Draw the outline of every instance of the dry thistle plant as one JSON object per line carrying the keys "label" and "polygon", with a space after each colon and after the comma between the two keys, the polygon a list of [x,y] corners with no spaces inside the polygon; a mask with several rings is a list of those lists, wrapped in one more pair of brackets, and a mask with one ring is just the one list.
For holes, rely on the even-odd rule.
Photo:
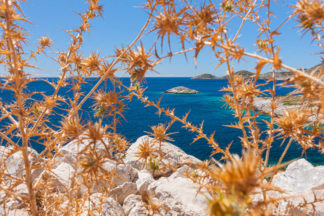
{"label": "dry thistle plant", "polygon": [[[322,153],[323,139],[323,70],[323,64],[310,72],[295,69],[284,64],[280,58],[280,50],[275,44],[274,37],[282,25],[275,29],[270,28],[271,20],[270,1],[229,1],[225,0],[219,5],[212,2],[206,2],[199,8],[191,1],[160,1],[158,6],[159,10],[154,17],[152,32],[156,31],[162,47],[166,35],[169,47],[171,35],[181,41],[183,50],[159,58],[160,54],[156,54],[160,61],[166,58],[171,58],[176,55],[194,51],[195,59],[203,48],[208,47],[214,51],[215,57],[221,64],[226,64],[229,77],[229,86],[223,90],[228,92],[225,96],[227,104],[234,112],[238,120],[237,124],[229,126],[242,130],[242,151],[248,151],[249,162],[253,161],[252,166],[238,165],[243,162],[235,159],[235,166],[230,162],[236,157],[230,154],[229,148],[221,149],[214,139],[214,134],[207,136],[203,131],[203,124],[199,127],[192,124],[187,120],[188,114],[181,118],[174,115],[174,111],[160,106],[160,101],[156,102],[150,100],[144,96],[144,90],[136,88],[130,88],[134,95],[141,99],[143,103],[157,108],[159,115],[162,113],[171,118],[171,122],[177,121],[182,123],[184,128],[197,134],[195,140],[204,139],[214,148],[214,154],[221,154],[226,163],[228,175],[210,173],[209,166],[203,166],[206,173],[211,179],[207,184],[201,186],[209,189],[209,194],[215,194],[210,206],[212,215],[244,215],[250,208],[250,214],[271,214],[266,209],[274,200],[267,200],[265,190],[281,190],[272,187],[270,181],[264,187],[260,187],[265,177],[274,174],[282,167],[281,163],[293,141],[297,142],[305,151],[310,148],[317,148]],[[300,28],[306,32],[310,31],[313,37],[317,41],[319,46],[323,46],[320,33],[323,29],[323,1],[297,1],[294,12],[288,19],[296,18],[300,23]],[[276,81],[275,72],[284,69],[289,71],[294,75],[291,79],[280,85],[296,87],[296,91],[292,94],[302,94],[302,103],[294,110],[289,110],[282,116],[274,115],[277,108]],[[256,42],[260,55],[246,52],[243,47],[236,43],[243,25],[248,22],[257,25],[260,29],[259,38]],[[272,99],[271,106],[270,121],[265,121],[268,127],[267,131],[261,131],[257,124],[258,113],[253,106],[254,97],[265,95],[269,92]],[[243,57],[257,59],[256,74],[253,80],[245,80],[240,76],[236,75],[231,63],[243,59]],[[235,182],[242,184],[240,188],[249,189],[249,183],[262,190],[264,195],[264,202],[253,207],[251,211],[251,197],[242,198],[242,192],[235,191]],[[269,162],[270,149],[276,139],[289,139],[277,165],[270,167]],[[269,80],[273,83],[271,89],[261,90],[258,81],[260,73],[265,65],[273,65],[273,77]],[[243,21],[232,38],[227,27],[234,17],[238,17]],[[240,202],[236,209],[229,209],[232,202]],[[243,176],[246,171],[246,177],[252,178],[258,173],[253,180],[245,180]],[[148,1],[147,8],[153,8],[153,1]],[[265,138],[261,139],[262,133],[267,134]],[[251,166],[255,169],[251,175]],[[191,43],[193,47],[186,49]],[[264,15],[261,10],[266,11]],[[265,154],[265,158],[260,157]]]}
{"label": "dry thistle plant", "polygon": [[[24,22],[30,22],[24,16],[20,6],[23,0],[0,0],[0,26],[1,30],[0,49],[0,62],[7,72],[5,83],[1,83],[1,88],[14,94],[14,99],[9,102],[0,101],[1,121],[7,123],[0,130],[1,144],[8,146],[0,155],[0,195],[7,198],[0,203],[7,212],[13,209],[7,208],[9,202],[14,203],[11,208],[27,210],[30,215],[80,215],[85,213],[89,215],[100,215],[106,198],[113,197],[111,188],[118,182],[118,166],[124,163],[124,158],[129,144],[125,138],[117,132],[117,125],[123,117],[125,102],[135,97],[146,105],[156,107],[159,115],[163,114],[170,118],[170,123],[179,122],[188,130],[196,134],[194,141],[204,139],[213,149],[213,154],[220,155],[225,164],[211,165],[208,161],[198,166],[202,173],[192,175],[196,182],[200,184],[201,192],[209,197],[209,215],[272,215],[269,207],[278,200],[287,198],[270,199],[267,195],[268,190],[283,191],[271,185],[272,176],[283,166],[282,162],[292,142],[296,141],[305,151],[310,148],[315,148],[324,153],[323,134],[324,98],[323,64],[309,72],[288,66],[280,58],[280,49],[275,44],[275,37],[282,25],[275,29],[271,28],[272,12],[270,8],[271,1],[227,0],[217,3],[206,1],[199,7],[191,0],[147,0],[143,7],[149,14],[146,22],[136,37],[129,45],[115,50],[110,62],[95,51],[85,58],[82,53],[83,34],[88,32],[91,20],[102,15],[103,5],[97,0],[88,0],[88,9],[78,14],[81,19],[80,25],[66,32],[71,38],[71,42],[65,50],[58,52],[55,60],[60,67],[60,75],[58,81],[43,80],[53,88],[53,95],[27,91],[27,85],[39,80],[27,74],[28,68],[36,68],[31,61],[46,53],[47,48],[53,43],[48,36],[41,37],[34,50],[28,51],[25,46],[27,42],[26,31],[22,27]],[[210,48],[220,65],[226,65],[229,78],[229,86],[225,88],[225,100],[239,122],[229,126],[242,130],[242,158],[231,154],[229,145],[224,150],[215,140],[213,135],[205,135],[202,122],[198,127],[188,120],[189,113],[182,117],[177,117],[172,109],[161,107],[161,100],[152,101],[145,96],[145,90],[141,84],[147,72],[152,71],[163,60],[194,51],[194,62],[203,48]],[[323,47],[322,39],[324,12],[324,2],[319,0],[299,0],[294,7],[294,11],[289,18],[298,20],[300,29],[306,33],[310,32],[318,46]],[[158,145],[158,149],[146,142],[141,144],[136,155],[154,171],[166,168],[168,164],[159,164],[165,154],[162,150],[164,141],[172,141],[165,125],[152,126],[150,134]],[[275,115],[278,98],[276,94],[277,85],[275,72],[283,69],[288,70],[294,76],[280,85],[296,87],[294,94],[301,94],[301,102],[295,110],[288,110],[281,116]],[[242,27],[250,22],[259,28],[257,44],[258,54],[250,53],[237,43]],[[266,122],[268,129],[262,132],[257,123],[258,113],[253,106],[254,97],[265,95],[270,92],[271,102],[270,120]],[[256,74],[253,80],[246,80],[236,74],[232,64],[245,58],[250,58],[258,61],[255,67]],[[289,140],[277,164],[269,165],[270,150],[277,138]],[[260,73],[266,64],[273,67],[272,85],[271,89],[261,90],[258,81]],[[146,193],[143,198],[145,208],[152,214],[160,214],[166,210],[165,206],[155,201]],[[80,113],[82,108],[89,99],[93,99],[94,119],[84,122]],[[170,48],[172,43],[172,38],[180,39],[182,49],[163,56],[162,48],[165,38]],[[157,41],[146,51],[139,39],[146,34],[155,34]],[[131,83],[128,87],[115,76],[115,71],[125,71],[130,75]],[[92,76],[100,77],[89,92],[83,92],[80,87]],[[22,163],[19,175],[10,174],[9,160],[17,160]],[[235,18],[241,19],[241,24],[234,33],[229,31],[230,20]],[[48,123],[52,117],[58,115],[58,110],[65,114],[58,125],[52,126]],[[58,94],[59,90],[70,85],[73,93],[72,99]],[[37,142],[45,148],[38,154],[30,147],[32,142]],[[57,166],[64,166],[65,172],[64,177],[57,182]],[[68,154],[69,164],[57,165],[63,154]],[[258,203],[253,202],[253,196],[258,190],[264,198]],[[109,90],[98,88],[103,82],[110,82],[114,88]],[[19,193],[20,186],[24,188],[25,193]],[[73,152],[65,147],[68,142]],[[310,205],[321,201],[315,199]],[[267,135],[261,139],[262,134]]]}

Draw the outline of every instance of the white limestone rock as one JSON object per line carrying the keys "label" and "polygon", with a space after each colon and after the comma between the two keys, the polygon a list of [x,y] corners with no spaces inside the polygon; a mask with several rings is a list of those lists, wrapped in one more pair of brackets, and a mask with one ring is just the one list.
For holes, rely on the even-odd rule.
{"label": "white limestone rock", "polygon": [[125,198],[131,194],[137,194],[137,187],[135,183],[129,182],[125,182],[125,183],[112,189],[109,191],[109,195],[119,202],[121,205],[124,202]]}
{"label": "white limestone rock", "polygon": [[[88,145],[89,147],[90,140],[84,138],[86,137],[82,136],[81,135],[80,139],[76,139],[63,146],[59,152],[58,153],[60,156],[57,158],[62,161],[63,160],[68,163],[73,164],[76,160],[77,155],[82,154],[84,153],[87,147]],[[98,153],[104,156],[108,153],[110,157],[111,155],[112,157],[112,152],[109,148],[109,141],[106,137],[103,144],[101,141],[97,141],[96,145],[96,149]]]}
{"label": "white limestone rock", "polygon": [[9,153],[11,148],[10,147],[2,146],[1,144],[0,149],[0,158],[1,160],[6,157],[8,153]]}
{"label": "white limestone rock", "polygon": [[27,187],[24,185],[26,184],[22,184],[18,186],[12,191],[18,195],[17,197],[12,196],[8,196],[4,191],[0,191],[0,215],[9,215],[13,216],[17,215],[18,216],[22,215],[23,216],[28,215],[27,211],[23,208],[27,206],[26,205],[23,201],[22,197],[18,196],[20,195],[26,198],[27,196]]}
{"label": "white limestone rock", "polygon": [[312,205],[307,205],[301,208],[298,207],[300,204],[313,202],[315,198],[314,193],[318,199],[324,199],[324,166],[319,166],[315,167],[304,159],[300,159],[291,163],[284,172],[280,172],[274,176],[272,183],[275,186],[280,188],[286,192],[283,194],[278,192],[272,191],[268,193],[269,197],[275,198],[285,196],[290,196],[290,198],[283,200],[279,201],[276,211],[283,212],[287,207],[289,205],[295,206],[294,214],[298,214],[305,211],[309,214],[324,215],[324,201],[315,203],[317,207],[314,212]]}
{"label": "white limestone rock", "polygon": [[182,166],[175,171],[170,177],[174,178],[179,177],[180,177],[186,178],[187,176],[186,175],[187,173],[189,174],[193,174],[191,173],[197,172],[197,176],[198,175],[198,171],[193,169],[187,165],[184,165]]}
{"label": "white limestone rock", "polygon": [[[94,193],[82,204],[78,206],[78,211],[77,215],[84,216],[88,216],[89,214],[89,210],[91,211],[91,215],[94,216],[126,216],[122,207],[117,201],[110,197],[108,197],[100,193]],[[68,207],[69,206],[71,207],[68,200],[61,205],[62,212],[56,214],[61,215],[59,214],[67,213],[70,215],[75,215],[75,213],[76,209],[74,208],[69,210]]]}
{"label": "white limestone rock", "polygon": [[121,216],[125,216],[124,211],[122,207],[117,201],[110,197],[106,197],[102,206],[102,210],[101,215],[110,216],[117,216],[115,215]]}
{"label": "white limestone rock", "polygon": [[137,189],[141,195],[146,192],[147,192],[148,187],[152,182],[153,184],[154,180],[152,174],[147,170],[142,170],[138,172],[138,180],[136,181]]}
{"label": "white limestone rock", "polygon": [[52,172],[46,172],[50,175],[51,187],[55,188],[57,191],[64,192],[66,191],[66,188],[70,188],[72,181],[73,176],[75,171],[74,168],[70,164],[63,161],[55,168],[50,171]]}
{"label": "white limestone rock", "polygon": [[153,197],[157,197],[160,203],[166,207],[168,212],[173,212],[172,216],[173,215],[182,215],[199,216],[208,215],[207,208],[207,200],[201,193],[197,193],[199,189],[199,184],[193,183],[190,179],[183,177],[179,177],[175,175],[171,175],[169,178],[163,177],[154,182],[150,184],[148,188],[149,194]]}
{"label": "white limestone rock", "polygon": [[[182,150],[176,146],[170,143],[164,142],[162,144],[162,151],[165,155],[162,161],[161,162],[165,164],[171,165],[171,167],[176,168],[186,164],[190,166],[201,162],[200,160],[192,156],[187,154]],[[127,151],[127,152],[125,160],[126,163],[131,165],[135,168],[140,170],[144,168],[145,167],[145,163],[144,162],[139,159],[141,158],[136,157],[136,152],[138,152],[139,148],[139,146],[144,142],[142,141],[148,140],[151,144],[157,148],[159,147],[159,143],[153,142],[153,138],[150,137],[145,135],[137,139],[137,141],[131,145]]]}
{"label": "white limestone rock", "polygon": [[[21,178],[25,175],[25,168],[22,151],[18,151],[11,154],[12,148],[10,147],[2,147],[0,154],[4,157],[1,158],[7,157],[7,158],[4,162],[4,166],[6,166],[6,174],[12,175]],[[29,161],[33,161],[37,158],[38,154],[34,149],[28,147],[29,159]],[[40,172],[38,172],[33,175],[33,178],[36,178],[39,173]]]}
{"label": "white limestone rock", "polygon": [[122,184],[126,182],[134,182],[138,179],[138,175],[136,170],[131,166],[126,164],[119,164],[116,169],[116,177],[113,178],[113,181],[117,186]]}
{"label": "white limestone rock", "polygon": [[140,195],[130,194],[124,201],[123,208],[126,215],[131,216],[146,216],[148,213],[144,206],[146,204],[142,201],[142,197]]}
{"label": "white limestone rock", "polygon": [[[102,194],[98,193],[96,193],[91,195],[90,200],[91,200],[90,205],[90,210],[92,210],[92,214],[90,215],[97,216],[126,216],[122,207],[117,201],[110,197],[102,197]],[[86,202],[86,204],[84,207],[85,210],[83,214],[80,215],[84,216],[88,216],[89,202]]]}
{"label": "white limestone rock", "polygon": [[324,183],[324,166],[319,166],[315,167],[310,163],[304,159],[300,159],[291,163],[284,172],[281,172],[274,176],[273,181],[273,185],[278,187],[283,188],[287,191],[296,192],[302,192],[307,190],[311,190],[311,189],[320,185]]}
{"label": "white limestone rock", "polygon": [[116,162],[112,160],[108,159],[106,159],[104,163],[103,163],[101,167],[106,171],[108,172],[112,172],[116,170]]}
{"label": "white limestone rock", "polygon": [[[110,190],[109,194],[112,198],[106,198],[105,202],[100,202],[101,206],[98,212],[103,211],[99,215],[125,215],[124,210],[127,215],[144,215],[148,213],[143,206],[142,198],[139,194],[148,192],[152,194],[152,199],[158,203],[163,205],[167,210],[160,209],[163,215],[205,215],[205,198],[200,195],[195,196],[198,188],[191,180],[185,178],[182,172],[191,167],[193,165],[201,161],[192,156],[188,155],[179,148],[169,143],[162,143],[162,151],[166,154],[162,163],[170,165],[175,168],[183,166],[180,169],[168,178],[161,178],[156,182],[152,175],[148,170],[144,169],[144,164],[140,162],[140,170],[135,169],[132,162],[138,163],[140,160],[134,155],[138,150],[139,144],[145,139],[153,140],[147,136],[143,136],[136,141],[129,149],[126,156],[126,164],[122,164],[116,165],[116,162],[108,159],[103,163],[102,168],[108,172],[116,172],[116,177],[112,179],[115,187]],[[67,188],[70,188],[72,184],[72,179],[77,167],[77,172],[80,172],[82,168],[76,164],[75,165],[77,153],[83,154],[86,143],[71,142],[63,147],[59,155],[54,162],[55,165],[51,171],[47,173],[48,186],[54,188],[57,193],[65,193]],[[9,157],[10,172],[21,175],[21,167],[23,168],[22,160],[17,152]],[[26,187],[23,186],[15,188],[23,193],[27,193]],[[37,152],[31,149],[31,160],[37,157]],[[6,154],[8,149],[1,147],[0,154]],[[94,201],[92,205],[96,205],[96,195],[91,196]],[[98,152],[106,150],[98,147]],[[96,187],[91,190],[97,193]],[[38,176],[37,181],[42,177]],[[157,148],[159,144],[154,144]],[[124,202],[123,209],[121,206]],[[81,186],[81,192],[83,191]]]}
{"label": "white limestone rock", "polygon": [[0,215],[13,216],[27,216],[29,215],[27,211],[23,209],[12,209],[5,211],[3,210],[5,209],[0,208]]}

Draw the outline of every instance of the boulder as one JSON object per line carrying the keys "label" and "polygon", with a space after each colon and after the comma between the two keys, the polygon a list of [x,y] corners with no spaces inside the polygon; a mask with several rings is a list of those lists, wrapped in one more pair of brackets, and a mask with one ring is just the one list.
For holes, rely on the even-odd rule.
{"label": "boulder", "polygon": [[165,93],[181,94],[195,94],[200,93],[199,91],[187,88],[188,87],[181,86],[177,86],[179,87],[175,87],[165,91]]}
{"label": "boulder", "polygon": [[[92,210],[91,215],[96,216],[126,216],[122,207],[117,201],[110,197],[103,197],[101,193],[96,193],[91,195],[90,200],[91,200],[90,205],[90,210]],[[80,215],[83,216],[88,216],[88,210],[86,210]],[[86,204],[83,209],[89,209],[89,202],[86,202]]]}
{"label": "boulder", "polygon": [[109,172],[114,172],[112,171],[116,170],[116,166],[117,166],[115,161],[108,159],[106,159],[104,163],[103,163],[101,167],[106,171]]}
{"label": "boulder", "polygon": [[274,176],[272,184],[276,186],[282,188],[287,191],[295,193],[298,192],[302,192],[307,190],[311,190],[316,187],[324,183],[324,166],[319,166],[315,167],[310,163],[304,159],[300,159],[291,163],[284,172],[281,172]]}
{"label": "boulder", "polygon": [[[17,215],[18,216],[22,215],[23,216],[28,215],[28,212],[24,209],[26,206],[25,202],[24,204],[24,199],[28,197],[27,196],[28,191],[26,185],[22,183],[23,184],[21,184],[14,188],[14,190],[8,190],[11,192],[7,195],[2,189],[0,192],[0,215],[8,215],[13,216]],[[10,196],[11,193],[15,193],[18,196]],[[3,187],[3,185],[0,186]]]}
{"label": "boulder", "polygon": [[[7,158],[4,162],[4,166],[6,166],[6,174],[7,174],[21,178],[25,175],[25,165],[24,163],[22,151],[17,151],[13,153],[10,151],[12,151],[12,147],[3,147],[3,145],[0,151],[1,158]],[[37,158],[38,154],[34,149],[28,147],[29,159],[30,161],[34,161]],[[33,176],[33,178],[36,178],[39,173],[39,169]]]}
{"label": "boulder", "polygon": [[9,153],[11,148],[10,147],[2,146],[1,144],[0,149],[0,160],[1,160],[6,157],[8,153]]}
{"label": "boulder", "polygon": [[178,177],[174,175],[169,176],[171,177],[163,177],[154,182],[149,185],[148,190],[149,194],[153,197],[158,198],[160,204],[164,205],[168,212],[173,212],[172,216],[173,215],[182,215],[199,216],[208,215],[207,208],[207,199],[200,193],[198,193],[200,185],[193,183],[190,179],[183,177]]}
{"label": "boulder", "polygon": [[122,207],[117,201],[110,197],[106,197],[103,204],[101,207],[101,213],[100,215],[110,216],[114,216],[118,215],[119,216],[123,216],[125,215],[124,211]]}
{"label": "boulder", "polygon": [[[56,160],[56,165],[49,173],[47,170],[46,178],[47,183],[56,191],[65,192],[67,188],[71,187],[72,185],[73,176],[75,172],[76,167],[79,174],[82,170],[82,167],[79,166],[79,164],[71,164],[65,160],[60,161]],[[130,181],[136,181],[137,173],[133,168],[129,166],[123,165],[122,164],[117,166],[115,161],[108,159],[106,159],[104,163],[100,167],[108,173],[112,173],[116,172],[118,176],[112,179],[113,185],[109,184],[112,182],[103,180],[93,182],[92,192],[102,192],[103,187],[106,188],[114,185],[117,186]],[[81,193],[87,190],[85,185],[81,185]],[[81,181],[82,177],[78,174],[77,178]],[[116,171],[116,167],[119,167],[118,172]],[[37,179],[37,181],[42,181],[42,179]]]}
{"label": "boulder", "polygon": [[137,187],[135,183],[129,182],[125,182],[125,183],[112,189],[109,191],[109,195],[119,202],[121,204],[122,204],[127,196],[131,194],[137,194]]}
{"label": "boulder", "polygon": [[[85,150],[89,144],[89,140],[85,139],[81,135],[81,139],[76,139],[70,142],[63,146],[54,160],[51,172],[46,172],[49,176],[51,183],[50,184],[53,188],[60,192],[65,192],[66,188],[71,186],[73,176],[75,172],[75,168],[77,168],[77,172],[80,172],[82,169],[75,158],[79,155],[86,154]],[[135,175],[134,173],[129,171],[132,168],[128,168],[127,172],[123,169],[120,168],[118,173],[122,179],[118,179],[115,183],[119,185],[129,180],[128,175]],[[96,151],[104,157],[107,156],[107,151],[106,147],[109,147],[109,143],[108,139],[104,139],[105,143],[99,142],[99,140],[96,144]],[[108,159],[106,159],[102,166],[103,170],[107,171],[108,173],[115,172],[117,166],[115,161]],[[99,185],[95,185],[92,189],[96,192],[100,191],[103,185],[107,186],[107,183],[98,181]],[[42,176],[38,177],[41,178]],[[44,174],[44,172],[41,173]]]}
{"label": "boulder", "polygon": [[[291,163],[284,172],[280,172],[273,177],[272,185],[280,188],[285,191],[285,193],[281,193],[274,191],[267,192],[269,197],[274,198],[286,196],[287,199],[278,201],[278,205],[275,209],[275,211],[282,212],[286,210],[288,205],[295,207],[291,210],[290,214],[295,214],[297,215],[305,212],[308,214],[320,215],[324,215],[324,166],[319,166],[315,167],[304,159],[300,159]],[[323,201],[315,202],[314,205],[315,209],[311,203],[315,201],[315,197],[316,198]],[[306,203],[310,203],[302,207],[299,206]]]}
{"label": "boulder", "polygon": [[[187,154],[182,150],[176,146],[172,144],[167,142],[163,142],[161,146],[161,150],[165,155],[161,162],[165,164],[166,165],[170,165],[170,167],[176,168],[184,165],[195,166],[195,164],[197,164],[201,162],[201,161],[193,156]],[[150,137],[145,135],[137,139],[137,141],[131,145],[127,151],[125,159],[125,163],[129,164],[135,168],[140,170],[145,168],[145,163],[141,159],[136,156],[136,152],[138,152],[139,148],[140,145],[145,141],[149,141],[154,147],[158,148],[159,146],[158,142],[154,142],[154,139]]]}
{"label": "boulder", "polygon": [[146,204],[142,201],[142,197],[139,195],[131,194],[124,200],[123,209],[126,215],[131,216],[144,216],[148,215],[148,212],[144,206]]}
{"label": "boulder", "polygon": [[198,173],[198,170],[195,170],[191,168],[191,167],[187,165],[184,165],[179,168],[173,173],[172,174],[170,177],[176,178],[177,177],[181,177],[186,178],[187,176],[187,174],[191,174],[192,175],[194,173],[198,174],[197,175],[201,173]]}
{"label": "boulder", "polygon": [[73,205],[70,204],[68,200],[63,203],[60,208],[61,212],[56,212],[56,215],[61,215],[65,214],[69,215],[73,215],[88,216],[90,211],[92,216],[126,216],[122,207],[117,201],[110,197],[108,197],[104,194],[100,193],[94,193],[82,203],[79,203],[78,208],[77,208]]}
{"label": "boulder", "polygon": [[67,191],[65,189],[70,187],[72,183],[72,179],[75,171],[73,167],[70,164],[63,161],[55,168],[50,171],[52,172],[49,173],[51,181],[51,187],[52,187],[61,192]]}
{"label": "boulder", "polygon": [[140,194],[146,193],[149,185],[153,182],[154,182],[154,179],[151,173],[147,170],[142,170],[138,172],[138,180],[136,181],[137,189],[138,190]]}
{"label": "boulder", "polygon": [[127,164],[119,164],[116,169],[116,177],[113,178],[113,183],[118,186],[126,182],[134,182],[137,180],[138,176],[137,171],[131,166]]}
{"label": "boulder", "polygon": [[0,208],[0,215],[13,216],[27,216],[29,215],[27,211],[23,209],[12,209],[5,211],[4,210]]}
{"label": "boulder", "polygon": [[[84,154],[86,150],[90,143],[90,139],[86,139],[82,136],[78,139],[76,139],[70,142],[63,146],[59,152],[59,156],[56,158],[59,160],[63,160],[71,164],[75,163],[77,155]],[[103,156],[112,156],[112,151],[109,147],[109,142],[108,138],[105,138],[103,144],[101,141],[97,141],[96,146],[96,151]]]}

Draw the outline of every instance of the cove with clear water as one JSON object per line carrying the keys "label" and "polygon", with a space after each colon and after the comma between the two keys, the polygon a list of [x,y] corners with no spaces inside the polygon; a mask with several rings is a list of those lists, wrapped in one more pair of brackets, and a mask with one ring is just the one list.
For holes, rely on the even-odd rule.
{"label": "cove with clear water", "polygon": [[[175,109],[175,114],[180,117],[191,111],[187,120],[198,126],[204,120],[204,131],[208,136],[215,131],[215,140],[220,146],[224,148],[233,141],[230,151],[237,154],[241,154],[241,145],[240,141],[241,131],[237,129],[224,126],[237,122],[232,111],[227,108],[223,98],[224,92],[220,91],[223,87],[229,85],[226,79],[203,80],[187,78],[147,78],[143,84],[147,89],[144,94],[150,99],[156,101],[162,96],[161,106]],[[155,107],[147,107],[143,104],[134,98],[131,102],[126,101],[126,106],[124,114],[125,120],[122,119],[118,127],[118,133],[123,134],[130,142],[134,142],[137,138],[151,131],[150,127],[159,123],[168,123],[169,119],[163,115],[159,116]],[[201,139],[191,145],[195,135],[183,128],[180,123],[174,123],[168,132],[178,132],[170,136],[175,140],[172,143],[183,149],[186,153],[193,155],[202,160],[209,158],[212,152],[206,141]],[[29,92],[40,91],[47,95],[52,94],[54,90],[49,84],[43,81],[36,81],[28,84],[27,88]],[[200,94],[189,94],[185,95],[167,94],[163,91],[177,86],[183,86],[200,91]],[[324,155],[320,154],[317,150],[310,149],[302,156],[314,164],[324,164]],[[93,118],[94,109],[93,106],[93,99],[89,99],[83,106],[81,115],[84,123]],[[277,140],[273,145],[270,154],[270,162],[275,163],[279,158],[285,147],[285,143],[281,146],[281,140]],[[301,157],[302,150],[298,144],[293,143],[284,159],[286,161]],[[0,100],[3,103],[8,103],[13,100],[13,93],[6,90],[0,90]],[[98,79],[92,78],[87,80],[89,84],[82,84],[82,90],[84,93],[88,92]],[[60,90],[59,95],[68,98],[72,98],[71,86],[66,86]],[[63,118],[58,115],[52,115],[49,120],[54,128]],[[294,89],[281,87],[283,88],[278,88],[277,95],[285,95]],[[259,125],[261,129],[265,129],[266,125],[262,121],[263,118],[269,120],[269,116],[261,115],[259,118]],[[31,144],[37,151],[41,151],[43,147],[35,142]],[[9,122],[2,120],[0,123],[0,128],[5,127]],[[127,85],[130,83],[129,78],[121,78],[122,82]],[[41,99],[42,95],[35,95],[34,99]],[[51,81],[56,81],[58,78],[45,78]],[[270,84],[261,87],[268,89]],[[104,83],[99,88],[105,88]],[[64,111],[58,111],[64,116]],[[107,84],[106,88],[113,88]]]}

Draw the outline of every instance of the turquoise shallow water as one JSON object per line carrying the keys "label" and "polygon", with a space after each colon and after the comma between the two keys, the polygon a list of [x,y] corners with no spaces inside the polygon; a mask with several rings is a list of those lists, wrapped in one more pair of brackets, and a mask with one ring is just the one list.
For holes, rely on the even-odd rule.
{"label": "turquoise shallow water", "polygon": [[[191,111],[188,120],[197,125],[204,121],[204,130],[208,136],[215,130],[215,140],[224,148],[233,141],[231,152],[240,154],[241,150],[241,146],[239,138],[242,134],[239,130],[223,126],[235,123],[232,111],[226,108],[222,97],[224,92],[218,91],[228,84],[226,80],[195,80],[188,78],[147,78],[144,84],[147,87],[146,94],[151,100],[157,100],[163,95],[161,105],[165,107],[175,108],[175,114],[182,117],[186,112]],[[137,100],[128,103],[124,115],[127,121],[122,120],[118,128],[118,132],[124,135],[131,142],[135,141],[138,137],[146,134],[145,132],[150,131],[150,127],[159,123],[167,123],[169,119],[162,115],[160,118],[156,113],[157,109],[150,107],[146,107]],[[195,156],[201,159],[208,159],[212,151],[204,140],[200,140],[193,144],[191,144],[195,135],[185,130],[180,123],[176,123],[171,127],[170,132],[178,132],[170,137],[174,138],[174,144],[178,146],[186,152]],[[165,94],[164,91],[180,85],[200,91],[200,94],[190,95],[181,95]],[[33,83],[28,86],[28,91],[42,91],[46,94],[51,94],[53,91],[47,83],[39,81]],[[280,157],[285,145],[280,146],[281,141],[279,140],[274,143],[270,156],[270,160],[274,163]],[[315,164],[324,164],[324,156],[312,149],[307,152],[307,159]],[[301,156],[301,148],[297,145],[293,143],[284,160],[291,160]],[[92,103],[94,101],[90,100],[82,107],[84,111],[82,115],[85,122],[92,116],[93,112]],[[12,93],[2,90],[0,98],[3,102],[7,102],[11,101],[13,97]],[[81,86],[84,92],[89,91],[95,82],[95,79],[90,79],[88,84]],[[71,97],[71,91],[67,88],[60,90],[60,94],[66,98]],[[281,88],[277,91],[279,95],[285,95],[293,89]],[[50,120],[55,126],[62,118],[58,116],[52,116]],[[262,120],[270,117],[263,115],[260,118],[260,128],[266,128]],[[34,148],[40,151],[43,147],[33,142]],[[122,80],[125,84],[129,84],[129,79],[123,78]],[[1,121],[0,127],[4,126],[7,122]],[[60,111],[62,115],[65,112]],[[105,88],[102,84],[101,88]]]}

